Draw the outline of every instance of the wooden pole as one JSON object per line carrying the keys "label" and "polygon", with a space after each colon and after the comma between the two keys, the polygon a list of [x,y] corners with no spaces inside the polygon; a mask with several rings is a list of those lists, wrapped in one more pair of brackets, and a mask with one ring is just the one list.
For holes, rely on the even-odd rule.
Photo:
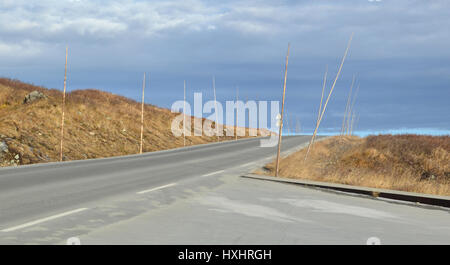
{"label": "wooden pole", "polygon": [[186,132],[185,130],[186,116],[185,112],[186,108],[186,82],[184,79],[184,95],[183,112],[183,143],[185,147],[186,143]]}
{"label": "wooden pole", "polygon": [[[354,112],[353,110],[355,103],[359,90],[359,85],[358,85],[354,95],[352,101],[349,111],[349,113],[353,113]],[[347,133],[348,134],[350,133],[351,135],[351,130],[348,130]],[[348,125],[347,127],[349,127]]]}
{"label": "wooden pole", "polygon": [[350,127],[349,134],[351,136],[353,132],[353,127],[355,119],[355,113],[356,112],[352,111],[352,115]]}
{"label": "wooden pole", "polygon": [[65,112],[65,101],[66,89],[67,71],[68,50],[68,46],[66,46],[65,68],[64,87],[63,92],[62,109],[61,128],[60,150],[60,161],[63,161],[63,146],[64,130]]}
{"label": "wooden pole", "polygon": [[[248,130],[250,136],[250,110],[248,111],[248,115],[249,116],[245,117],[245,106],[244,108],[244,127],[246,127],[245,121],[248,121]],[[249,103],[248,102],[248,95],[246,95],[245,98],[245,104]]]}
{"label": "wooden pole", "polygon": [[215,125],[216,129],[217,141],[220,141],[219,132],[218,118],[217,107],[216,95],[215,84],[215,78],[213,75],[213,83],[214,99],[215,106],[216,120]]}
{"label": "wooden pole", "polygon": [[[258,131],[261,136],[261,134],[259,126],[259,122],[258,121],[256,128],[257,126],[256,131],[256,135],[258,135]],[[257,106],[259,107],[259,100],[258,95],[257,93],[255,97],[256,99],[255,101]],[[250,121],[249,119],[249,123],[250,125]]]}
{"label": "wooden pole", "polygon": [[337,74],[334,81],[326,101],[323,108],[319,121],[317,124],[314,132],[308,147],[305,157],[305,162],[309,153],[315,137],[319,126],[324,114],[328,103],[335,86],[336,83],[341,71],[345,60],[348,53],[353,36],[353,33],[352,33],[349,40],[343,57]]}
{"label": "wooden pole", "polygon": [[284,81],[283,90],[282,100],[281,115],[279,132],[278,145],[277,151],[276,170],[276,177],[278,177],[279,170],[279,166],[280,154],[282,137],[283,117],[284,107],[285,99],[285,95],[287,76],[288,60],[290,47],[290,43],[288,43],[288,47],[287,51],[285,69]]}
{"label": "wooden pole", "polygon": [[237,86],[236,89],[236,118],[235,125],[236,123],[235,130],[235,140],[239,139],[237,138],[238,126],[238,106],[239,108],[238,101],[238,94],[239,90]]}
{"label": "wooden pole", "polygon": [[350,85],[350,90],[348,96],[347,102],[343,119],[343,121],[341,129],[341,136],[345,134],[346,130],[346,123],[348,128],[348,116],[350,104],[351,98],[352,90],[355,80],[355,75],[353,75],[351,86]]}
{"label": "wooden pole", "polygon": [[[347,117],[345,132],[344,131],[345,135],[349,135],[350,128],[348,127],[350,127],[350,123],[352,112],[351,107],[351,103],[350,103],[348,108]],[[353,97],[352,92],[354,91],[350,90],[350,99],[354,98]]]}
{"label": "wooden pole", "polygon": [[143,138],[144,120],[144,95],[146,75],[144,72],[143,82],[142,91],[142,96],[141,113],[141,123],[140,140],[140,154],[142,154],[143,150]]}
{"label": "wooden pole", "polygon": [[321,113],[322,106],[324,94],[325,86],[326,88],[327,75],[328,69],[328,65],[326,65],[326,70],[324,75],[323,82],[321,98],[320,102],[318,115],[316,123],[317,126],[317,124],[319,121],[319,120]]}

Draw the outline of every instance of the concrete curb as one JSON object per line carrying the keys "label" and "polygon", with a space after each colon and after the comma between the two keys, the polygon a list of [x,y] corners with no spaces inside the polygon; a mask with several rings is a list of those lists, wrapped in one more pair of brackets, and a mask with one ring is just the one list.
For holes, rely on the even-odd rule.
{"label": "concrete curb", "polygon": [[349,185],[333,183],[305,180],[272,177],[255,174],[247,174],[240,177],[286,183],[328,189],[344,192],[368,195],[370,196],[384,198],[411,202],[450,208],[450,196],[441,196],[417,193],[400,191],[365,187],[361,187]]}

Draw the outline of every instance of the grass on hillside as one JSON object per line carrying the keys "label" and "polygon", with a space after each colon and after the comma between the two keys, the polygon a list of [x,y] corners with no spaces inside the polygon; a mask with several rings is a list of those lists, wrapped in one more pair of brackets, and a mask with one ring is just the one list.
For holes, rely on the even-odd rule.
{"label": "grass on hillside", "polygon": [[[450,196],[450,136],[391,135],[380,135],[363,138],[352,136],[341,137],[337,136],[326,139],[315,144],[306,161],[304,161],[306,149],[303,149],[282,159],[280,163],[279,175],[283,177],[329,182],[353,185],[397,190]],[[268,175],[274,175],[275,161],[265,166],[265,171],[261,170],[257,172]]]}
{"label": "grass on hillside", "polygon": [[[64,147],[64,161],[135,154],[139,152],[141,104],[128,98],[97,90],[89,89],[70,92],[66,96]],[[4,78],[0,78],[0,143],[7,143],[9,153],[0,153],[0,166],[59,161],[60,128],[61,116],[62,92],[54,89],[47,89],[18,81]],[[144,142],[143,151],[146,152],[174,148],[183,146],[183,137],[175,137],[171,131],[171,122],[178,114],[166,109],[146,104],[144,120]],[[197,136],[186,137],[186,145],[194,145],[217,141],[217,137]],[[43,93],[48,97],[28,104],[23,103],[25,96],[35,90]],[[220,137],[221,141],[234,139],[234,137]],[[192,119],[192,132],[194,129],[194,119]]]}

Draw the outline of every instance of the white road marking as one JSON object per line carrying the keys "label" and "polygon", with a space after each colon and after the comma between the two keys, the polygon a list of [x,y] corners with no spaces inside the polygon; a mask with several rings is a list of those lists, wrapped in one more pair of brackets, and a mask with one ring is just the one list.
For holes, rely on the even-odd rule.
{"label": "white road marking", "polygon": [[78,209],[66,212],[48,217],[40,219],[33,221],[20,225],[5,229],[1,230],[1,232],[10,232],[24,228],[38,224],[48,221],[52,220],[66,216],[84,211],[88,209],[89,208],[80,208]]}
{"label": "white road marking", "polygon": [[245,164],[239,166],[241,167],[246,167],[252,165],[254,165],[254,162],[249,162],[251,163],[247,163]]}
{"label": "white road marking", "polygon": [[138,192],[136,193],[138,194],[142,194],[158,190],[169,187],[176,185],[176,183],[171,183],[166,185],[165,185],[150,189]]}
{"label": "white road marking", "polygon": [[209,176],[221,173],[222,173],[226,170],[221,170],[214,172],[203,175],[203,177]]}

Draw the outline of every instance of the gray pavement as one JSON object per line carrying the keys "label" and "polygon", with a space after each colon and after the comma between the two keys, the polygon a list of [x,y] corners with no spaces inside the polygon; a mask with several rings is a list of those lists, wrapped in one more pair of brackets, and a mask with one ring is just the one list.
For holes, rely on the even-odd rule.
{"label": "gray pavement", "polygon": [[[410,204],[386,201],[323,191],[288,184],[242,178],[238,178],[231,172],[221,176],[217,179],[203,180],[205,186],[209,182],[216,187],[185,199],[176,201],[170,204],[131,219],[106,226],[80,237],[82,244],[261,244],[366,244],[369,238],[378,237],[382,244],[450,244],[450,216],[447,210],[420,207]],[[165,196],[163,191],[147,196],[149,201]],[[212,183],[217,181],[222,182],[216,185]]]}
{"label": "gray pavement", "polygon": [[[384,244],[450,244],[450,212],[444,209],[419,207],[415,205],[328,192],[292,185],[238,177],[270,160],[275,153],[275,148],[259,148],[259,139],[247,139],[134,156],[30,166],[0,170],[0,244],[65,244],[69,237],[78,237],[82,244],[365,244],[369,237],[378,237]],[[307,143],[309,136],[283,137],[283,149],[285,153]]]}

